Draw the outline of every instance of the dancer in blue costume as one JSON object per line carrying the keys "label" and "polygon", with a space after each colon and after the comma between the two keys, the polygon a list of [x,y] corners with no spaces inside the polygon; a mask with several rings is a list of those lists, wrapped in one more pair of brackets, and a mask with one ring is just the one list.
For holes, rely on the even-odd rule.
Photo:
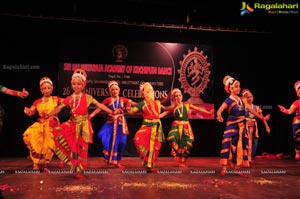
{"label": "dancer in blue costume", "polygon": [[258,118],[259,118],[263,121],[270,119],[268,117],[264,117],[259,114],[250,107],[245,104],[239,96],[241,90],[240,86],[240,82],[231,76],[228,75],[224,77],[223,82],[225,90],[229,95],[222,104],[219,108],[216,114],[217,115],[216,119],[220,122],[223,122],[222,113],[225,109],[228,109],[228,115],[226,123],[225,131],[224,131],[220,155],[221,175],[226,175],[227,164],[229,159],[231,160],[231,164],[235,169],[239,169],[241,167],[250,167],[248,160],[248,150],[247,152],[248,144],[248,136],[245,124],[246,123],[245,114],[246,107],[249,111],[249,112],[253,114]]}
{"label": "dancer in blue costume", "polygon": [[[248,138],[248,160],[251,165],[255,156],[258,145],[259,135],[259,131],[256,117],[246,109],[246,126],[248,133],[249,137]],[[260,106],[253,104],[254,97],[253,96],[253,95],[249,89],[243,89],[242,94],[242,96],[250,107],[263,117],[263,112]],[[267,121],[264,122],[265,128],[267,133],[271,133],[270,128],[267,122]]]}
{"label": "dancer in blue costume", "polygon": [[[106,123],[102,126],[98,133],[98,138],[102,145],[104,158],[107,164],[115,165],[117,167],[123,169],[125,165],[121,164],[122,157],[125,150],[127,139],[127,135],[129,134],[128,129],[127,123],[124,114],[125,107],[131,107],[137,104],[131,100],[125,97],[119,97],[120,91],[120,87],[116,81],[109,81],[108,84],[108,88],[111,96],[103,100],[102,103],[108,107],[113,111],[119,109],[119,114],[113,115],[108,115]],[[97,108],[89,117],[94,117],[99,111]]]}

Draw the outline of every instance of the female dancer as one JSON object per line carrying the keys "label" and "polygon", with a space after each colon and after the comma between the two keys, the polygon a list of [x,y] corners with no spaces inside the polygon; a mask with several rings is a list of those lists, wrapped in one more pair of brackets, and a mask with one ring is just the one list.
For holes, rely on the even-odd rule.
{"label": "female dancer", "polygon": [[241,90],[239,81],[228,75],[224,77],[223,82],[225,91],[229,94],[229,97],[225,99],[225,100],[219,108],[216,114],[218,122],[223,122],[222,113],[224,110],[228,109],[228,115],[225,130],[223,136],[222,144],[221,149],[220,159],[221,171],[221,175],[225,175],[229,158],[231,159],[232,166],[237,169],[242,166],[245,167],[250,167],[248,160],[248,150],[247,152],[248,144],[248,137],[247,132],[245,126],[245,108],[247,107],[250,113],[254,114],[255,116],[259,118],[263,121],[269,119],[268,117],[264,117],[260,115],[256,112],[249,106],[245,105],[242,100],[239,96]]}
{"label": "female dancer", "polygon": [[56,96],[51,96],[53,89],[53,83],[49,77],[42,77],[39,83],[40,90],[43,95],[42,97],[34,101],[34,102],[30,108],[26,107],[24,109],[24,113],[28,116],[32,116],[36,113],[38,113],[39,117],[37,121],[32,124],[23,134],[23,140],[29,150],[30,156],[33,163],[33,169],[48,171],[47,166],[52,159],[54,152],[55,145],[53,135],[53,127],[59,124],[59,120],[56,116],[48,117],[48,114],[54,110],[54,108],[58,106],[61,100],[62,99]]}
{"label": "female dancer", "polygon": [[161,144],[165,139],[160,118],[161,118],[160,114],[163,106],[161,104],[159,100],[155,100],[154,95],[154,91],[152,86],[149,82],[145,82],[140,85],[140,90],[144,99],[140,102],[134,107],[128,108],[128,113],[135,113],[139,111],[143,111],[143,118],[142,125],[136,133],[134,137],[134,143],[138,153],[142,160],[143,167],[146,167],[147,172],[151,173],[151,172],[155,173],[157,169],[154,169],[155,163],[158,157],[161,146]]}
{"label": "female dancer", "polygon": [[279,109],[282,113],[290,115],[291,114],[296,113],[296,115],[294,116],[292,124],[293,136],[295,143],[295,159],[299,161],[300,161],[300,98],[300,81],[296,81],[298,82],[295,82],[294,87],[296,94],[298,97],[298,99],[293,102],[290,106],[289,109],[287,109],[281,105],[278,105]]}
{"label": "female dancer", "polygon": [[88,107],[92,104],[96,105],[100,109],[105,111],[110,114],[113,114],[114,112],[104,105],[100,103],[90,95],[84,93],[83,90],[86,84],[86,80],[87,76],[86,72],[82,69],[76,69],[73,73],[71,81],[71,85],[73,90],[73,94],[65,98],[61,105],[60,105],[55,109],[48,115],[50,116],[54,115],[61,111],[61,109],[65,107],[69,107],[71,116],[69,120],[65,122],[54,128],[53,132],[55,137],[56,150],[55,152],[58,157],[66,164],[70,166],[71,171],[75,172],[76,178],[81,179],[85,179],[83,172],[87,165],[88,155],[88,151],[89,143],[93,143],[93,131],[91,122],[88,115]]}
{"label": "female dancer", "polygon": [[[129,134],[128,129],[127,123],[124,114],[125,107],[133,106],[137,104],[130,99],[123,97],[119,97],[120,89],[119,84],[115,81],[108,81],[108,88],[111,96],[103,100],[102,103],[107,106],[113,111],[117,109],[121,111],[116,115],[108,115],[106,123],[102,126],[98,133],[98,138],[102,145],[103,149],[104,158],[107,164],[112,164],[119,168],[123,169],[124,165],[120,163],[125,149],[127,141],[127,135]],[[92,113],[90,114],[90,118],[94,117],[101,109],[97,109]]]}
{"label": "female dancer", "polygon": [[[248,133],[248,160],[250,164],[251,164],[254,157],[255,156],[258,144],[258,140],[259,136],[258,129],[257,121],[255,115],[249,112],[247,108],[246,108],[245,112],[246,120],[246,126]],[[247,106],[249,106],[254,110],[260,115],[263,117],[262,109],[257,105],[253,104],[254,99],[253,95],[249,89],[243,89],[242,92],[242,96],[246,102]],[[264,120],[264,122],[265,128],[267,133],[270,133],[270,128],[266,120]],[[266,116],[270,117],[270,114]]]}
{"label": "female dancer", "polygon": [[188,114],[189,110],[194,109],[201,112],[209,114],[213,114],[214,110],[208,111],[202,107],[198,107],[188,102],[183,102],[182,100],[183,98],[181,90],[175,87],[171,92],[172,100],[176,107],[170,111],[173,113],[174,119],[172,123],[171,128],[166,139],[169,143],[171,147],[171,155],[178,161],[179,167],[187,168],[186,161],[189,156],[193,146],[194,139],[194,135],[190,124],[188,118]]}

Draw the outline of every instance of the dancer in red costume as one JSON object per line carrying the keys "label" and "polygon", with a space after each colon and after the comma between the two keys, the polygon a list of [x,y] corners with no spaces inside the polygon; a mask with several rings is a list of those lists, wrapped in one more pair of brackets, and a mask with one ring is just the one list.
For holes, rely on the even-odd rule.
{"label": "dancer in red costume", "polygon": [[289,109],[287,109],[281,105],[278,105],[280,111],[285,114],[289,115],[295,113],[296,113],[293,119],[292,126],[293,133],[293,137],[295,142],[295,159],[298,161],[300,161],[300,98],[300,81],[296,81],[298,82],[295,82],[294,87],[298,99],[293,102],[290,106]]}
{"label": "dancer in red costume", "polygon": [[109,114],[113,114],[118,112],[114,112],[104,105],[100,103],[90,95],[83,92],[83,90],[86,84],[87,75],[85,71],[81,69],[76,69],[72,75],[71,84],[73,90],[73,94],[65,98],[62,104],[58,107],[51,113],[48,115],[51,116],[56,115],[64,107],[70,107],[70,115],[71,115],[69,120],[56,127],[53,131],[55,138],[56,149],[55,153],[64,163],[70,166],[71,171],[75,172],[76,178],[81,179],[85,179],[83,172],[87,165],[88,155],[88,151],[89,143],[93,143],[93,131],[91,122],[88,113],[88,107],[92,104],[96,105],[99,109],[103,110]]}
{"label": "dancer in red costume", "polygon": [[163,107],[159,100],[155,100],[154,95],[154,90],[152,86],[149,82],[145,82],[140,85],[140,89],[142,96],[145,99],[140,102],[134,107],[128,108],[128,113],[135,113],[140,111],[143,112],[143,118],[142,125],[136,133],[134,137],[134,143],[138,153],[142,160],[142,164],[146,169],[148,173],[155,173],[156,171],[155,167],[155,163],[159,155],[160,147],[161,149],[161,144],[165,139],[161,122],[160,118],[163,117],[160,115]]}

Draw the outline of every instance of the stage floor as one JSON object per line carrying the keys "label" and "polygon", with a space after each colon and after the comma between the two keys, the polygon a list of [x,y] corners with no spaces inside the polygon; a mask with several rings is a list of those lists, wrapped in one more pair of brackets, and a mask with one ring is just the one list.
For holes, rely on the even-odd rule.
{"label": "stage floor", "polygon": [[255,198],[289,199],[294,198],[300,198],[300,164],[292,158],[282,160],[261,158],[254,161],[254,168],[246,168],[240,171],[245,175],[241,176],[229,169],[227,175],[223,176],[219,174],[219,157],[190,157],[187,163],[190,168],[184,169],[178,168],[176,162],[170,157],[161,157],[157,160],[156,167],[159,173],[146,173],[141,166],[141,160],[137,157],[124,157],[123,164],[127,167],[122,170],[118,168],[107,166],[102,157],[89,157],[88,167],[85,173],[86,179],[82,180],[75,179],[74,174],[69,173],[68,166],[61,169],[58,166],[59,160],[55,158],[49,166],[50,173],[38,173],[31,170],[31,161],[25,158],[0,158],[0,189],[1,193],[0,198],[11,199],[26,199],[30,198],[39,199],[49,199],[72,198],[89,199],[93,198],[118,199],[124,198],[129,199],[157,199],[162,198],[175,199],[202,198],[209,199],[222,198],[226,199]]}

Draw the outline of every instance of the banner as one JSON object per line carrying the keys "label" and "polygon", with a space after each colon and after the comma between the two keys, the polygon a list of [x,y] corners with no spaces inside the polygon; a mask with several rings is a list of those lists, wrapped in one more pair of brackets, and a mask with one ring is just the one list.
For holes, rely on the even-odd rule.
{"label": "banner", "polygon": [[[72,74],[75,69],[80,68],[86,70],[88,77],[85,92],[93,96],[100,102],[105,98],[110,96],[107,86],[108,81],[113,80],[117,81],[121,89],[120,95],[131,99],[137,102],[142,100],[138,85],[143,82],[150,82],[155,90],[155,98],[161,101],[163,105],[171,105],[170,93],[173,88],[177,88],[181,89],[184,96],[183,100],[188,101],[197,106],[202,106],[208,110],[214,108],[212,99],[213,89],[213,64],[211,48],[205,45],[198,45],[174,43],[148,42],[131,42],[125,43],[101,42],[99,46],[94,43],[84,43],[78,42],[62,45],[61,56],[62,60],[59,64],[58,95],[62,97],[72,94],[70,83]],[[192,110],[189,114],[189,119],[214,119],[214,116],[205,114]],[[138,113],[129,117],[142,117]]]}

